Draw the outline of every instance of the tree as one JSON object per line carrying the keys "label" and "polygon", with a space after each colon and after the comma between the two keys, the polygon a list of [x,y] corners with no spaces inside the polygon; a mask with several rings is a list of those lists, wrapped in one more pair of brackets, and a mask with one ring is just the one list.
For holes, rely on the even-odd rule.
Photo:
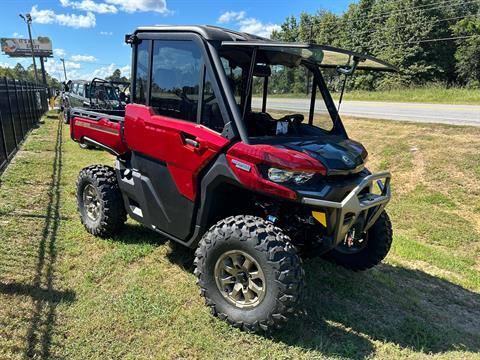
{"label": "tree", "polygon": [[[477,36],[455,42],[447,39],[456,36],[467,36],[479,34],[478,24],[479,2],[450,1],[438,3],[427,0],[361,0],[350,5],[342,16],[323,11],[313,14],[301,13],[299,17],[290,16],[283,23],[280,30],[273,33],[272,38],[284,41],[309,41],[313,38],[317,43],[339,47],[359,52],[370,53],[397,66],[401,71],[397,74],[389,74],[358,71],[349,82],[349,88],[364,89],[374,89],[423,85],[428,83],[439,82],[449,85],[466,84],[477,84],[479,62],[475,60],[479,58]],[[338,75],[333,71],[324,71],[325,80],[332,88],[339,88]],[[280,82],[289,89],[298,89],[302,77],[289,74],[288,82]],[[463,19],[455,25],[459,18]]]}
{"label": "tree", "polygon": [[121,75],[121,71],[120,69],[116,69],[111,76],[106,77],[106,80],[115,81],[127,82],[130,81],[126,77]]}
{"label": "tree", "polygon": [[456,64],[456,69],[459,79],[463,84],[473,88],[480,88],[480,61],[477,59],[480,59],[480,18],[472,16],[459,21],[453,28],[453,30],[456,36],[472,36],[458,40],[458,47],[455,54]]}

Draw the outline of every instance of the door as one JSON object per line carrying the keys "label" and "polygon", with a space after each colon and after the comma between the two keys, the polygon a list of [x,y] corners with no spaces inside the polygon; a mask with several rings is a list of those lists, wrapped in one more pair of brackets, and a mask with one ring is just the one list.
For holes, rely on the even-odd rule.
{"label": "door", "polygon": [[[142,187],[146,200],[141,212],[147,215],[147,220],[159,229],[182,240],[186,240],[192,228],[192,222],[198,191],[198,180],[202,170],[210,164],[218,153],[230,142],[218,132],[211,129],[201,123],[202,111],[203,88],[205,73],[204,54],[201,45],[194,41],[154,40],[152,44],[145,40],[138,45],[136,75],[135,102],[145,101],[148,105],[133,104],[127,106],[125,122],[125,138],[133,153],[132,166],[138,170],[142,177]],[[150,64],[146,66],[149,51],[153,51]]]}

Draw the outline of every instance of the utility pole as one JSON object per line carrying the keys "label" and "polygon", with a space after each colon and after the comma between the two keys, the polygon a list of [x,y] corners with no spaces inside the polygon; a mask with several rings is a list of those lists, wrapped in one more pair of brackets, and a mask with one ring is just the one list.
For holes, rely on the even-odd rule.
{"label": "utility pole", "polygon": [[60,58],[61,62],[62,60],[64,73],[65,82],[67,82],[67,77],[65,65],[65,60],[64,58]]}
{"label": "utility pole", "polygon": [[40,57],[40,62],[42,74],[42,79],[45,86],[47,87],[47,84],[46,75],[44,63],[44,57]]}
{"label": "utility pole", "polygon": [[38,84],[38,77],[36,65],[34,50],[33,42],[31,32],[31,26],[32,20],[31,16],[28,12],[25,16],[21,14],[18,15],[24,20],[27,25],[28,29],[30,44],[31,48],[31,52],[33,63],[34,70],[36,83]]}

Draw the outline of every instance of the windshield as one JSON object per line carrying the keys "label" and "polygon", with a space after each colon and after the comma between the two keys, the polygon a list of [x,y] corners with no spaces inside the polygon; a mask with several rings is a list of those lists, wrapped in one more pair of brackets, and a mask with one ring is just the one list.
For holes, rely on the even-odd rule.
{"label": "windshield", "polygon": [[249,137],[258,138],[258,137],[315,136],[329,134],[334,128],[334,122],[339,119],[328,112],[324,96],[316,97],[319,82],[315,81],[317,74],[297,51],[288,52],[266,49],[258,49],[250,86],[249,82],[252,53],[252,48],[234,48],[230,47],[219,49],[224,72],[244,123]]}
{"label": "windshield", "polygon": [[256,47],[272,60],[284,61],[289,58],[294,58],[309,62],[323,68],[331,68],[349,66],[353,64],[354,60],[358,61],[357,69],[362,70],[369,70],[395,72],[399,70],[396,67],[382,60],[367,54],[363,54],[329,46],[312,44],[271,42],[259,41],[223,41],[222,46],[226,48],[249,48]]}
{"label": "windshield", "polygon": [[100,98],[98,93],[103,92],[105,95],[105,99],[108,100],[116,101],[118,100],[117,89],[114,87],[107,85],[102,84],[98,85],[99,84],[94,84],[91,88],[90,93],[90,97],[94,99],[96,98]]}

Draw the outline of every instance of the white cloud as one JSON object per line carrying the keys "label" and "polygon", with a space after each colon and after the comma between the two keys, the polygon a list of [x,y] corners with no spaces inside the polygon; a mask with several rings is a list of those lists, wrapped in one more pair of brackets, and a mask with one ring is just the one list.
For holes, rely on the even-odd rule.
{"label": "white cloud", "polygon": [[111,31],[100,31],[99,34],[101,35],[108,36],[112,36],[113,34],[113,32]]}
{"label": "white cloud", "polygon": [[235,20],[236,22],[245,18],[246,12],[244,11],[234,12],[236,11],[227,11],[220,16],[217,21],[219,23],[229,23]]}
{"label": "white cloud", "polygon": [[98,60],[93,56],[91,55],[83,55],[77,54],[79,55],[73,55],[69,58],[73,61],[78,62],[94,62]]}
{"label": "white cloud", "polygon": [[22,38],[25,36],[17,32],[14,32],[12,35],[12,37],[17,38]]}
{"label": "white cloud", "polygon": [[249,18],[239,21],[239,31],[256,35],[267,38],[270,38],[271,34],[272,34],[273,30],[280,30],[281,28],[279,25],[270,23],[264,23],[259,20],[255,18]]}
{"label": "white cloud", "polygon": [[279,25],[271,23],[264,23],[258,19],[251,17],[246,18],[246,11],[227,11],[220,15],[217,21],[219,23],[230,23],[235,22],[240,31],[256,35],[263,37],[268,38],[270,37],[273,30],[280,30],[281,28]]}
{"label": "white cloud", "polygon": [[12,68],[15,66],[11,64],[6,62],[0,62],[0,67],[3,68]]}
{"label": "white cloud", "polygon": [[70,27],[77,28],[88,28],[96,26],[96,19],[95,15],[91,12],[87,12],[87,15],[65,14],[57,14],[52,10],[48,9],[44,10],[38,10],[36,5],[31,8],[31,14],[34,22],[42,24],[57,24]]}
{"label": "white cloud", "polygon": [[[53,59],[49,59],[45,64],[45,68],[48,73],[52,76],[64,80],[63,63],[59,60]],[[81,64],[70,61],[65,61],[65,66],[68,79],[77,79],[81,77],[79,70],[82,68]]]}
{"label": "white cloud", "polygon": [[54,48],[53,51],[54,55],[59,57],[61,58],[65,57],[66,53],[67,52],[63,49],[59,48]]}
{"label": "white cloud", "polygon": [[91,0],[74,1],[66,0],[60,0],[61,5],[64,7],[71,7],[74,9],[99,13],[117,13],[117,9],[114,5],[103,3],[97,3]]}
{"label": "white cloud", "polygon": [[130,65],[126,65],[122,67],[119,66],[114,63],[111,63],[110,65],[102,67],[96,69],[89,75],[85,78],[91,79],[95,78],[93,77],[105,78],[113,74],[113,72],[117,69],[119,69],[121,73],[121,76],[125,76],[129,79],[131,70]]}
{"label": "white cloud", "polygon": [[136,11],[142,12],[146,12],[151,11],[165,14],[170,12],[167,8],[166,0],[105,0],[106,3],[115,5],[121,10],[129,13],[138,12]]}

